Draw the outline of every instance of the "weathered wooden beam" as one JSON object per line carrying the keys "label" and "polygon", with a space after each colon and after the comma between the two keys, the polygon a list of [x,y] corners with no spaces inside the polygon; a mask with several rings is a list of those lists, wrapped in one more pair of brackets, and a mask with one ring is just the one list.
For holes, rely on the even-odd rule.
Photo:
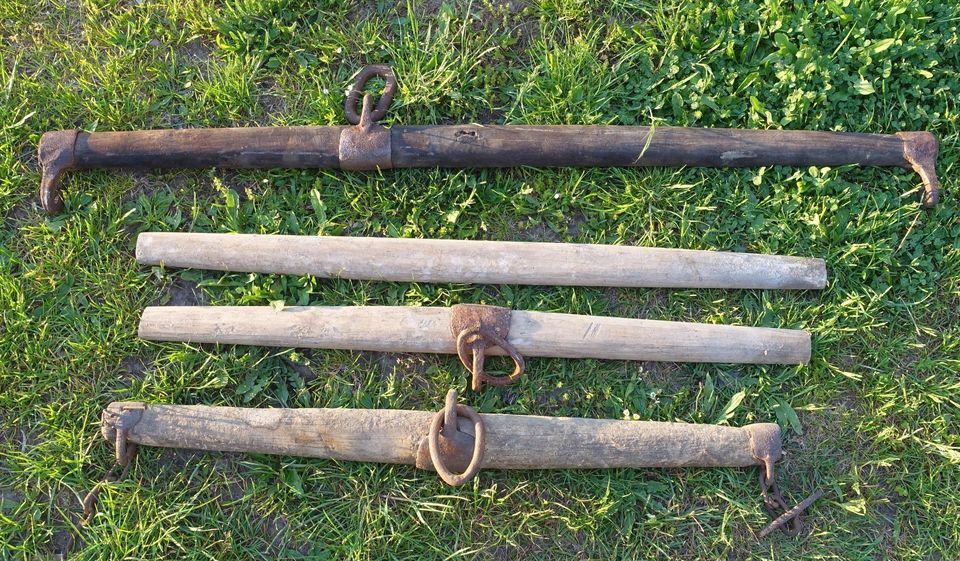
{"label": "weathered wooden beam", "polygon": [[[162,306],[145,308],[139,327],[139,337],[150,340],[361,350],[391,352],[456,353],[455,339],[451,331],[452,308],[379,306],[347,307],[316,306],[275,308],[248,306]],[[525,356],[661,361],[773,364],[804,364],[809,361],[811,349],[810,333],[796,330],[720,325],[521,311],[512,311],[506,340]],[[502,354],[501,349],[491,348],[487,354]]]}
{"label": "weathered wooden beam", "polygon": [[[423,167],[463,168],[528,166],[539,167],[615,167],[690,166],[708,167],[805,166],[892,166],[914,169],[924,184],[923,204],[930,207],[937,203],[939,184],[935,170],[938,148],[937,139],[928,131],[879,134],[808,131],[751,130],[629,126],[603,126],[448,125],[442,126],[398,126],[374,131],[375,135],[356,134],[354,127],[280,127],[158,130],[85,133],[74,129],[44,133],[38,150],[43,168],[40,201],[51,215],[63,209],[60,184],[63,173],[73,169],[108,168],[338,168],[354,170]],[[344,134],[354,139],[353,144],[341,141]]]}
{"label": "weathered wooden beam", "polygon": [[775,289],[822,289],[826,283],[826,267],[822,259],[753,254],[609,245],[318,236],[303,236],[144,232],[137,237],[136,258],[140,264],[231,271],[308,275],[320,277],[409,282],[437,282],[587,286]]}
{"label": "weathered wooden beam", "polygon": [[[126,432],[126,441],[142,445],[203,450],[276,454],[355,461],[416,465],[427,470],[433,467],[422,452],[435,413],[423,411],[340,409],[263,409],[181,405],[145,405],[141,403],[115,402],[108,406],[103,427],[104,437],[115,441],[118,423]],[[492,414],[480,414],[487,431],[481,468],[500,469],[547,469],[657,467],[744,467],[775,462],[781,456],[779,426],[766,423],[736,427],[675,423]],[[471,440],[464,447],[470,451],[476,428],[463,417],[457,417],[457,430]]]}
{"label": "weathered wooden beam", "polygon": [[[345,101],[345,116],[352,127],[283,127],[240,129],[206,129],[84,133],[77,130],[46,132],[40,140],[39,157],[43,170],[40,193],[41,204],[51,214],[63,209],[60,181],[65,170],[86,168],[257,167],[314,167],[367,170],[413,167],[438,167],[675,166],[734,167],[778,165],[802,166],[869,165],[909,167],[919,174],[924,186],[923,204],[930,207],[937,203],[939,186],[935,166],[938,150],[937,139],[929,132],[900,132],[893,135],[812,131],[787,131],[628,126],[562,126],[489,125],[397,126],[387,129],[375,124],[385,116],[398,85],[391,67],[371,64],[360,71]],[[371,94],[363,94],[361,113],[356,112],[366,83],[375,75],[384,79],[386,86],[375,108]]]}

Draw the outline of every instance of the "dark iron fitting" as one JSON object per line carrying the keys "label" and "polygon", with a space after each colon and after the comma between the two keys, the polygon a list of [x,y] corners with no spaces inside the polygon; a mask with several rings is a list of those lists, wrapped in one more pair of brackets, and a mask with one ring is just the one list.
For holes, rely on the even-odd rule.
{"label": "dark iron fitting", "polygon": [[[353,86],[348,94],[345,104],[346,119],[355,126],[343,129],[340,135],[338,152],[340,169],[351,171],[363,171],[392,168],[391,134],[388,130],[375,123],[385,116],[397,87],[396,79],[391,67],[384,65],[372,65],[366,67],[359,73]],[[363,94],[360,115],[356,114],[356,106],[359,96],[369,80],[378,76],[386,81],[384,92],[374,109],[371,94]]]}
{"label": "dark iron fitting", "polygon": [[371,98],[368,93],[363,99],[363,111],[360,122],[355,126],[344,128],[340,134],[338,150],[340,169],[351,171],[366,171],[392,168],[391,147],[391,136],[390,131],[372,121],[370,116],[373,112]]}

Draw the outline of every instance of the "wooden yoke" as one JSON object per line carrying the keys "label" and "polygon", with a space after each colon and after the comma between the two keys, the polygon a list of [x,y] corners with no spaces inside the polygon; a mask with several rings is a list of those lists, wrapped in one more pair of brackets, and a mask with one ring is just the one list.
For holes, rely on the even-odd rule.
{"label": "wooden yoke", "polygon": [[[138,335],[147,340],[376,351],[381,352],[416,352],[458,354],[457,341],[451,334],[452,310],[442,307],[365,306],[319,306],[285,307],[280,311],[268,306],[158,306],[144,308]],[[509,334],[503,337],[519,355],[624,360],[767,364],[804,364],[809,361],[811,349],[810,333],[796,330],[537,312],[515,310],[510,312]],[[513,354],[494,343],[486,352],[492,355]]]}

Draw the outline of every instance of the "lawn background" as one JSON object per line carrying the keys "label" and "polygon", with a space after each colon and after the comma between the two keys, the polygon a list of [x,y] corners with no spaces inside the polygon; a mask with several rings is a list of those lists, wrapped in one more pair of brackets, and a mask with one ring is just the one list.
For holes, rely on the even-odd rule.
{"label": "lawn background", "polygon": [[[151,559],[615,558],[960,559],[960,375],[960,221],[955,200],[960,82],[960,8],[956,3],[885,0],[811,2],[586,0],[404,4],[293,0],[3,1],[0,5],[0,213],[0,554],[4,558]],[[92,523],[80,528],[81,499],[111,464],[111,447],[99,437],[99,413],[110,400],[267,407],[439,408],[447,388],[465,386],[465,372],[454,357],[145,343],[135,337],[139,313],[145,305],[183,303],[264,305],[278,299],[290,304],[448,305],[471,301],[531,310],[807,329],[814,335],[809,366],[744,366],[535,359],[520,384],[468,397],[480,411],[738,424],[774,420],[783,426],[787,456],[779,467],[781,486],[793,502],[822,487],[802,537],[755,540],[753,532],[766,524],[754,469],[486,472],[457,490],[412,467],[143,448],[127,479],[104,490]],[[328,170],[76,172],[67,179],[66,213],[49,219],[38,208],[36,142],[46,130],[343,124],[343,91],[365,63],[391,63],[401,85],[385,123],[637,124],[862,131],[931,130],[941,140],[942,205],[920,209],[918,176],[907,170],[877,168],[434,170],[346,173]],[[140,231],[194,231],[559,241],[775,253],[826,258],[830,285],[819,292],[563,288],[382,283],[144,268],[134,263],[133,246]]]}

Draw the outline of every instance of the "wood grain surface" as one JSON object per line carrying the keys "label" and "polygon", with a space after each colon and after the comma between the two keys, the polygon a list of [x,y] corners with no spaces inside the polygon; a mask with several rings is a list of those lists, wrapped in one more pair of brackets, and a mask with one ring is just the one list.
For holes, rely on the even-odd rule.
{"label": "wood grain surface", "polygon": [[[768,454],[774,462],[780,455],[779,426],[767,423],[739,427],[676,423],[493,414],[481,415],[488,432],[482,467],[500,469],[606,468],[623,467],[736,467],[756,465]],[[197,405],[146,405],[139,420],[129,431],[128,440],[142,445],[220,451],[277,454],[356,461],[415,464],[417,449],[425,437],[434,412],[395,410],[331,409],[275,409],[216,407]],[[460,417],[458,428],[473,435],[473,426]],[[120,414],[124,402],[111,403],[107,410]],[[104,424],[104,436],[111,439],[115,435]]]}
{"label": "wood grain surface", "polygon": [[[314,306],[275,308],[252,306],[158,306],[144,309],[139,328],[140,337],[149,340],[399,352],[455,353],[450,308],[385,306],[343,307]],[[512,311],[508,340],[524,356],[691,362],[749,363],[760,364],[804,364],[809,361],[811,349],[809,332],[795,330],[520,311]],[[498,354],[499,349],[490,349],[489,354]]]}
{"label": "wood grain surface", "polygon": [[582,286],[776,289],[822,289],[826,283],[826,266],[822,259],[755,254],[588,244],[443,240],[388,238],[144,232],[137,237],[136,259],[140,264],[228,271],[311,275],[319,277],[409,282],[440,282]]}

